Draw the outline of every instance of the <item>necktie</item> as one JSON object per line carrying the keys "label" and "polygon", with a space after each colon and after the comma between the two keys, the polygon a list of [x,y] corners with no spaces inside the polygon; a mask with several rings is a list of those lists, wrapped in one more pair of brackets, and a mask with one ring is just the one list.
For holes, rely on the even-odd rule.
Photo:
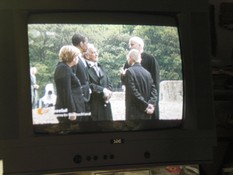
{"label": "necktie", "polygon": [[100,71],[98,66],[97,65],[96,63],[94,66],[94,68],[96,72],[97,76],[100,76]]}

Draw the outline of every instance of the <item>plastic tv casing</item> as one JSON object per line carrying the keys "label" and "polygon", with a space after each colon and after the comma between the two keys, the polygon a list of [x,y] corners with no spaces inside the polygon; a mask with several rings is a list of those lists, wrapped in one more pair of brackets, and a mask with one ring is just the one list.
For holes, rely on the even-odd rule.
{"label": "plastic tv casing", "polygon": [[[0,90],[1,94],[0,140],[0,157],[3,161],[4,174],[34,174],[75,171],[142,167],[162,165],[200,163],[210,162],[213,157],[212,147],[216,144],[213,106],[210,64],[210,54],[208,12],[208,2],[201,0],[166,0],[152,0],[136,1],[126,0],[122,1],[92,0],[60,0],[54,1],[42,0],[38,1],[22,0],[15,1],[11,0],[0,1],[0,19],[1,25],[0,30],[1,56],[0,67],[1,83]],[[158,16],[170,16],[175,17],[179,29],[183,69],[184,93],[183,119],[181,127],[149,130],[145,131],[109,132],[87,133],[68,135],[47,135],[39,136],[33,132],[30,95],[29,64],[27,29],[28,20],[35,16],[38,21],[57,22],[58,19],[66,22],[107,23],[115,22],[121,24],[128,24],[132,22],[145,25],[151,18]]]}

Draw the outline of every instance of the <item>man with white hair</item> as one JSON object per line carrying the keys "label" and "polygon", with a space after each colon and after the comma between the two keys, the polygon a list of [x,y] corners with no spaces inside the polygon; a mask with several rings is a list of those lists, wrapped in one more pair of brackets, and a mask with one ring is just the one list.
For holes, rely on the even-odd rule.
{"label": "man with white hair", "polygon": [[158,96],[151,74],[140,64],[141,60],[141,56],[140,52],[136,49],[131,49],[127,57],[127,62],[130,67],[126,70],[125,75],[126,98],[126,119],[128,120],[141,119],[152,119],[154,115],[156,103],[157,103],[157,96]]}
{"label": "man with white hair", "polygon": [[[141,63],[142,67],[143,67],[149,72],[150,72],[152,78],[156,88],[158,95],[159,93],[159,85],[160,81],[159,72],[159,65],[157,60],[156,59],[156,58],[149,54],[144,52],[144,43],[143,39],[137,36],[134,36],[129,39],[129,48],[131,49],[135,49],[139,51],[141,55]],[[159,100],[157,100],[156,109],[155,113],[153,118],[159,119],[159,103],[158,105]],[[126,62],[123,69],[126,70],[129,66],[130,65]],[[122,77],[123,85],[124,83],[124,78]],[[122,76],[124,73],[124,71],[122,71]]]}

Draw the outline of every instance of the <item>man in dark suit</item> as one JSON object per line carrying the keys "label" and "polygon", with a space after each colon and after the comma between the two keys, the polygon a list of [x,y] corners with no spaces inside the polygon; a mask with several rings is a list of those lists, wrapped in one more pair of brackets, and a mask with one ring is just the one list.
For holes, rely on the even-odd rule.
{"label": "man in dark suit", "polygon": [[[83,53],[87,51],[87,47],[88,41],[87,37],[84,36],[78,33],[75,33],[72,38],[72,44],[76,47],[81,51],[81,54],[79,56],[79,60],[80,60],[78,64],[73,67],[73,69],[76,75],[80,81],[82,89],[84,101],[85,101],[85,112],[90,112],[90,106],[89,102],[90,98],[90,91],[89,80],[89,76],[87,70],[87,64],[85,58],[83,57]],[[85,119],[87,118],[86,116]]]}
{"label": "man in dark suit", "polygon": [[153,116],[155,111],[155,107],[157,102],[157,97],[158,95],[151,74],[140,64],[141,60],[141,54],[138,50],[134,49],[131,49],[127,57],[127,62],[130,67],[126,70],[125,69],[124,81],[125,79],[126,93],[126,119],[128,120],[141,119],[151,119]]}
{"label": "man in dark suit", "polygon": [[[130,49],[134,49],[138,50],[141,54],[141,63],[142,67],[144,67],[151,75],[156,89],[158,94],[157,101],[155,108],[156,108],[154,116],[151,118],[159,119],[159,85],[160,81],[159,72],[159,65],[157,60],[151,55],[144,52],[144,42],[140,37],[134,36],[129,39],[129,47]],[[129,66],[127,62],[126,62],[124,66],[124,69],[127,69]]]}
{"label": "man in dark suit", "polygon": [[98,55],[97,50],[94,46],[93,44],[89,44],[85,56],[88,61],[88,65],[89,69],[88,69],[90,84],[91,90],[92,90],[90,102],[91,108],[91,116],[92,120],[97,121],[102,121],[111,120],[113,119],[110,101],[108,100],[110,99],[112,95],[112,90],[111,92],[112,87],[106,73],[105,72],[103,68],[98,62]]}

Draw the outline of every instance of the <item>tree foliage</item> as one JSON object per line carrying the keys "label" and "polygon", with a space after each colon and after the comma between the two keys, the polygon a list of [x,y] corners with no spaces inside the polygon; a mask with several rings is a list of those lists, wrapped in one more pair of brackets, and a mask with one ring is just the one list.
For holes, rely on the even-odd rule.
{"label": "tree foliage", "polygon": [[99,59],[106,71],[115,89],[121,88],[121,82],[119,73],[119,69],[123,66],[126,61],[126,56],[128,52],[128,41],[131,36],[138,36],[144,39],[145,45],[145,52],[152,54],[158,61],[160,66],[160,80],[178,80],[182,79],[182,63],[180,53],[180,47],[177,29],[176,27],[152,26],[126,25],[82,25],[60,24],[30,24],[28,28],[29,48],[30,65],[38,68],[37,82],[40,86],[39,95],[42,96],[44,92],[43,88],[48,83],[53,83],[53,76],[56,65],[58,62],[58,57],[59,49],[64,45],[70,45],[73,34],[77,32],[82,34],[88,37],[89,42],[94,44],[97,48],[99,52]]}

